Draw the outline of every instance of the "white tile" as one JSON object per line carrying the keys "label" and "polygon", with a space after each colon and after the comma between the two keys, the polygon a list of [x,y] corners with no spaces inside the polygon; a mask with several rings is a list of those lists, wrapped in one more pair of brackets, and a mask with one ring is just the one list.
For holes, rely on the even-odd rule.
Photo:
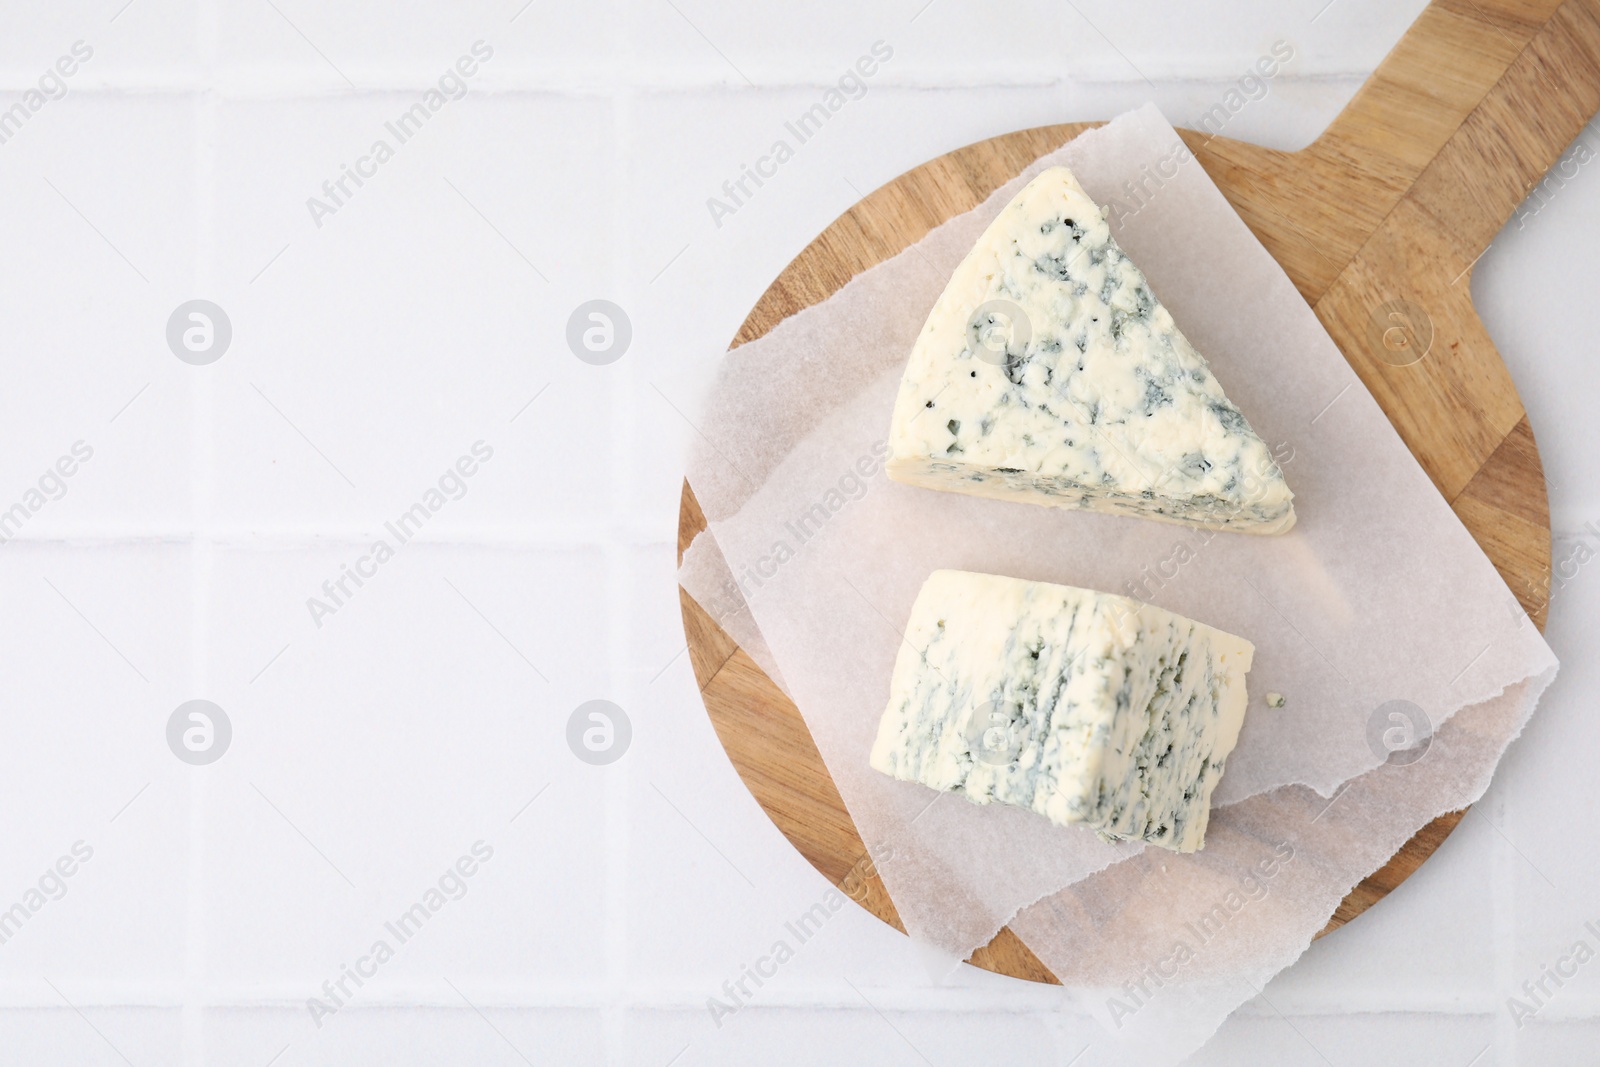
{"label": "white tile", "polygon": [[[565,745],[566,717],[606,672],[600,613],[582,609],[604,577],[597,554],[406,546],[317,629],[304,605],[356,550],[328,547],[317,550],[219,550],[216,566],[217,660],[228,665],[214,691],[234,719],[235,739],[211,796],[207,835],[208,969],[220,981],[245,977],[315,984],[383,936],[383,922],[402,914],[480,839],[494,852],[466,893],[397,960],[392,974],[439,972],[548,979],[582,972],[602,922],[597,896],[581,892],[582,878],[550,878],[551,870],[582,872],[594,864],[599,829],[583,802],[582,767]],[[535,912],[547,918],[533,925],[519,919]]]}
{"label": "white tile", "polygon": [[1516,1064],[1537,1064],[1541,1067],[1582,1067],[1593,1062],[1595,1048],[1600,1046],[1600,1019],[1589,1018],[1584,1020],[1532,1021],[1524,1029],[1515,1032]]}
{"label": "white tile", "polygon": [[755,1060],[776,1065],[814,1063],[817,1055],[848,1048],[858,1061],[888,1064],[919,1063],[916,1050],[903,1043],[893,1031],[864,1007],[853,1011],[816,1012],[750,1007],[716,1025],[705,1010],[689,1026],[680,1018],[635,1020],[637,1046],[681,1056],[675,1063],[689,1067],[747,1063]]}
{"label": "white tile", "polygon": [[1003,7],[936,0],[932,2],[810,5],[784,14],[711,0],[675,3],[677,10],[646,0],[634,0],[635,54],[643,65],[680,77],[689,71],[734,85],[835,79],[876,41],[883,40],[897,51],[893,78],[914,82],[1006,84],[1025,81],[1118,79],[1136,81],[1191,76],[1217,77],[1243,69],[1279,39],[1305,54],[1310,72],[1320,74],[1370,70],[1423,8],[1416,0],[1395,7],[1341,0],[1339,9],[1290,8],[1261,1],[1190,11],[1162,11],[1158,30],[1147,5],[1019,3]]}
{"label": "white tile", "polygon": [[[272,6],[236,0],[218,5],[217,62],[221,76],[243,87],[289,82],[335,92],[397,84],[425,86],[446,78],[446,92],[454,86],[449,72],[471,71],[466,80],[484,85],[538,81],[548,84],[593,79],[597,68],[614,75],[611,59],[620,29],[607,4],[553,5],[537,0],[481,0],[453,5],[357,3],[328,8],[298,0],[276,0]],[[480,61],[455,67],[463,56]]]}
{"label": "white tile", "polygon": [[356,4],[326,10],[300,0],[255,4],[240,0],[206,6],[183,0],[139,0],[131,5],[67,4],[30,20],[0,63],[0,84],[29,85],[77,39],[97,49],[85,70],[94,85],[148,85],[216,79],[240,92],[287,85],[334,93],[403,82],[421,85],[438,78],[474,41],[483,40],[496,50],[484,80],[579,85],[593,89],[618,84],[771,84],[833,81],[876,39],[890,43],[904,58],[895,76],[909,82],[1016,83],[1020,81],[1217,77],[1241,68],[1277,39],[1289,40],[1305,55],[1310,74],[1370,71],[1422,8],[1416,0],[1396,6],[1369,0],[1339,0],[1337,6],[1286,9],[1257,0],[1199,12],[1165,12],[1154,31],[1148,12],[1104,3],[1079,3],[1078,12],[1038,2],[1011,5],[1002,11],[946,0],[815,5],[790,13],[754,9],[722,0],[628,0],[569,7],[517,0],[438,6]]}
{"label": "white tile", "polygon": [[[189,420],[188,367],[172,356],[164,343],[167,316],[189,291],[197,240],[194,113],[187,100],[168,97],[116,98],[79,94],[51,104],[3,146],[7,165],[0,181],[10,207],[0,225],[0,237],[10,265],[0,293],[0,313],[15,360],[0,422],[0,492],[7,508],[41,486],[46,502],[35,497],[21,536],[38,537],[161,533],[182,522],[189,508],[193,431]],[[70,475],[59,488],[47,472],[65,458]],[[107,157],[123,161],[119,168],[107,168]]]}
{"label": "white tile", "polygon": [[[98,810],[77,815],[46,845],[34,840],[45,832],[29,826],[22,842],[6,853],[4,908],[20,905],[33,911],[19,930],[11,919],[0,976],[0,995],[8,1002],[29,998],[29,990],[45,979],[67,983],[102,1002],[143,999],[140,991],[172,989],[183,972],[190,917],[187,890],[191,796],[185,779],[191,770],[165,752],[162,766],[107,772],[104,780],[73,787],[84,797],[70,807],[89,808],[88,796],[98,802]],[[164,727],[164,717],[147,717],[152,735]]]}
{"label": "white tile", "polygon": [[[94,1067],[126,1067],[127,1063],[180,1063],[184,1054],[183,1021],[179,1011],[171,1008],[98,1006],[79,1000],[72,983],[59,983],[60,993],[40,983],[43,996],[49,998],[51,1007],[7,1008],[0,1016],[6,1037],[0,1060],[6,1064],[68,1063]],[[68,998],[68,1004],[62,1004],[62,993]]]}
{"label": "white tile", "polygon": [[458,980],[459,994],[441,979],[436,983],[438,1002],[430,1007],[368,1008],[352,1005],[322,1018],[318,1029],[305,1007],[215,1009],[205,1012],[204,1035],[207,1062],[262,1064],[281,1054],[274,1066],[295,1067],[357,1063],[384,1063],[401,1067],[448,1062],[494,1065],[533,1062],[606,1063],[604,1036],[597,1013],[571,1010],[528,1011],[499,1006],[483,996],[468,982]]}
{"label": "white tile", "polygon": [[714,986],[737,969],[739,954],[763,951],[782,930],[784,902],[802,896],[804,884],[817,896],[827,885],[774,829],[719,751],[706,752],[704,762],[652,767],[653,745],[636,735],[636,749],[630,753],[629,777],[627,943],[630,974],[647,983],[690,977],[698,987]]}
{"label": "white tile", "polygon": [[[74,0],[29,11],[27,18],[9,18],[4,50],[0,50],[0,84],[9,89],[39,88],[39,79],[49,70],[73,72],[63,79],[69,93],[89,92],[108,85],[172,84],[193,78],[202,70],[196,48],[200,34],[199,1],[191,0],[115,0],[112,4]],[[58,66],[63,56],[81,61]],[[60,92],[48,80],[44,92]]]}
{"label": "white tile", "polygon": [[628,676],[626,682],[629,699],[653,708],[660,700],[675,723],[680,713],[694,726],[687,730],[680,727],[661,732],[662,738],[674,743],[681,738],[697,745],[702,738],[683,736],[700,732],[696,715],[704,716],[692,665],[689,661],[677,575],[677,553],[675,541],[677,510],[675,502],[671,511],[672,530],[662,529],[659,543],[631,548],[626,557],[624,593],[633,609],[622,622],[627,643]]}
{"label": "white tile", "polygon": [[395,77],[424,77],[447,69],[497,22],[494,5],[481,2],[440,7],[420,3],[393,5],[355,4],[332,8],[290,0],[277,0],[269,5],[233,1],[216,5],[216,63],[233,77],[258,81],[288,79],[331,92],[343,92]]}
{"label": "white tile", "polygon": [[[220,212],[238,222],[218,250],[230,280],[217,298],[236,321],[235,350],[215,366],[216,517],[223,526],[295,531],[325,523],[372,531],[416,501],[477,442],[494,451],[465,502],[444,507],[428,534],[453,538],[487,528],[526,529],[607,510],[609,503],[594,487],[608,484],[607,397],[594,372],[566,349],[569,312],[600,289],[609,267],[603,256],[574,259],[561,250],[600,241],[593,225],[604,222],[607,110],[591,102],[464,100],[402,144],[383,125],[404,103],[388,96],[357,101],[235,104],[225,110],[218,176]],[[317,227],[304,204],[343,163],[357,164],[374,137],[396,147],[396,155]],[[549,166],[556,155],[573,163]]]}
{"label": "white tile", "polygon": [[861,996],[881,1002],[877,990],[864,986],[857,995],[841,983],[840,988],[850,1004],[817,1009],[749,1007],[713,1022],[709,1010],[630,1013],[628,1063],[667,1063],[691,1067],[759,1062],[764,1064],[865,1063],[901,1065],[951,1064],[992,1061],[997,1048],[1004,1048],[1006,1061],[1067,1063],[1084,1047],[1082,1037],[1062,1032],[1057,1019],[1047,1015],[998,1013],[990,1015],[965,1012],[910,1012],[888,1007],[878,1010]]}
{"label": "white tile", "polygon": [[1280,1014],[1259,999],[1230,1018],[1202,1050],[1185,1062],[1193,1067],[1251,1062],[1324,1067],[1329,1063],[1412,1063],[1478,1067],[1511,1062],[1495,1056],[1496,1032],[1494,1021],[1482,1016],[1394,1012],[1381,1014],[1319,1015]]}
{"label": "white tile", "polygon": [[31,981],[42,975],[115,982],[180,974],[185,946],[187,852],[192,771],[167,749],[167,720],[177,705],[200,694],[193,664],[192,555],[182,546],[127,547],[115,553],[13,542],[0,551],[0,590],[10,608],[0,623],[9,704],[8,741],[0,756],[9,845],[0,864],[4,908],[19,900],[35,914],[5,945],[0,981]]}
{"label": "white tile", "polygon": [[628,0],[608,0],[578,5],[551,4],[541,0],[509,0],[495,5],[496,16],[486,21],[488,38],[496,49],[495,61],[482,73],[486,84],[496,88],[554,87],[565,93],[580,92],[610,95],[620,85],[647,77],[637,57],[629,48],[632,21]]}

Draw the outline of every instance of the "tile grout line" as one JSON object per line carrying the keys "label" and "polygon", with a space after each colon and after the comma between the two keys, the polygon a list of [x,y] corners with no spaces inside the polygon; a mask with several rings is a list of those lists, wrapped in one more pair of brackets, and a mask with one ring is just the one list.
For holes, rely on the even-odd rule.
{"label": "tile grout line", "polygon": [[[191,549],[191,648],[194,660],[188,677],[194,687],[183,699],[209,696],[210,641],[207,620],[211,613],[211,583],[216,557],[210,536],[215,468],[214,376],[203,373],[188,378],[194,451],[191,460],[191,498],[198,521]],[[206,1062],[204,1001],[208,944],[206,838],[210,775],[192,767],[188,776],[188,888],[185,919],[184,994],[180,1018],[182,1060],[188,1067],[199,1067]],[[196,95],[194,106],[195,165],[194,202],[195,215],[193,288],[197,291],[215,281],[216,187],[216,135],[219,119],[219,99],[213,91]],[[198,8],[197,50],[209,70],[217,55],[217,13],[215,0],[208,0]]]}
{"label": "tile grout line", "polygon": [[[629,1063],[629,1015],[627,1007],[629,922],[628,895],[631,834],[631,761],[625,757],[607,768],[621,773],[608,775],[606,786],[606,847],[605,970],[607,993],[602,1025],[605,1063]],[[611,215],[608,221],[612,249],[609,287],[616,287],[631,276],[632,246],[629,218],[629,138],[633,123],[632,92],[625,84],[611,90]],[[629,553],[608,537],[605,549],[609,614],[607,625],[614,649],[608,668],[611,690],[631,704],[631,683],[625,691],[620,682],[633,678],[627,662],[637,636],[630,622],[633,589]],[[635,366],[639,356],[634,346],[607,373],[607,421],[612,430],[612,504],[614,521],[625,521],[631,494],[631,454],[635,432],[630,405],[624,368]],[[633,304],[631,291],[590,295],[615,300],[626,308]],[[621,0],[609,6],[612,17],[626,27],[630,25]],[[631,33],[626,29],[615,39],[630,56],[634,52]],[[634,735],[644,723],[640,707],[633,707]]]}
{"label": "tile grout line", "polygon": [[[671,546],[675,544],[671,531],[678,518],[676,507],[652,517],[637,513],[624,525],[612,525],[610,520],[576,519],[557,526],[519,527],[503,525],[481,525],[468,536],[419,534],[406,542],[425,548],[512,549],[536,548],[573,550],[592,547],[603,537],[637,548]],[[214,526],[202,536],[213,545],[245,551],[271,551],[302,548],[365,548],[382,535],[381,529],[327,526],[303,532],[259,532],[261,527],[220,530]],[[141,547],[187,545],[201,538],[203,532],[197,528],[178,530],[77,533],[62,536],[18,535],[3,543],[24,547],[95,549],[136,545]]]}
{"label": "tile grout line", "polygon": [[[1491,849],[1490,889],[1492,952],[1492,974],[1496,990],[1515,988],[1516,894],[1514,861],[1511,856],[1509,842],[1499,834],[1488,839]],[[1514,1067],[1517,1061],[1517,1037],[1512,1018],[1502,1009],[1494,1013],[1491,1031],[1495,1063],[1504,1067]],[[1494,805],[1495,801],[1486,795],[1477,803]]]}
{"label": "tile grout line", "polygon": [[[236,79],[225,83],[196,77],[185,81],[110,82],[91,88],[73,89],[73,97],[184,96],[213,92],[223,100],[259,102],[344,100],[391,96],[411,96],[433,87],[430,79],[401,76],[359,86],[356,91],[292,79]],[[500,82],[483,82],[484,91],[498,97],[535,96],[604,100],[613,98],[619,85],[638,93],[669,95],[695,94],[721,96],[810,92],[833,87],[836,76],[785,76],[749,87],[712,79],[657,77],[631,81],[621,78],[590,82],[542,81],[512,77]],[[892,90],[911,92],[971,92],[1037,90],[1068,86],[1121,89],[1142,84],[1143,78],[1089,77],[1080,80],[1042,69],[1037,76],[1004,80],[985,78],[964,82],[918,78],[877,83]],[[1224,89],[1237,83],[1238,71],[1232,73],[1160,74],[1153,78],[1159,88],[1201,87]],[[1339,83],[1363,83],[1372,74],[1370,70],[1276,76],[1275,84],[1319,87]],[[0,95],[15,95],[36,88],[32,81],[0,79]]]}
{"label": "tile grout line", "polygon": [[[1495,993],[1472,994],[1465,998],[1444,994],[1398,1001],[1369,992],[1355,1001],[1343,993],[1328,992],[1311,1001],[1301,998],[1278,1002],[1284,1015],[1296,1020],[1411,1014],[1451,1020],[1474,1018],[1489,1022],[1511,1019]],[[513,1011],[600,1012],[619,995],[607,985],[525,988],[486,981],[473,985],[473,1003],[479,1007]],[[118,983],[109,990],[74,980],[73,1003],[83,1010],[182,1009],[185,995],[182,978],[170,983]],[[266,991],[260,982],[224,988],[210,982],[211,993],[195,1000],[204,1010],[229,1009],[280,1011],[304,1020],[305,984],[283,978]],[[909,987],[893,995],[886,987],[875,990],[875,1002],[885,1011],[980,1016],[1013,1010],[1001,994],[976,1001],[971,990],[945,989],[937,1003],[918,998],[937,995],[927,988]],[[676,1013],[704,1021],[706,989],[684,977],[667,986],[649,981],[622,988],[629,1009]],[[437,981],[414,980],[385,984],[386,994],[364,995],[362,1003],[370,1008],[464,1008],[458,996],[441,992]],[[773,1010],[829,1010],[861,1004],[854,996],[819,987],[807,991],[765,992],[759,1006]],[[1591,990],[1579,999],[1575,989],[1539,1011],[1540,1021],[1589,1023],[1600,1022],[1600,1001]],[[38,995],[38,986],[8,985],[0,1015],[61,1006],[59,998]],[[1241,1007],[1237,1014],[1251,1018],[1277,1019],[1271,1009]],[[1058,1006],[1033,1006],[1015,1010],[1054,1015]],[[276,1050],[264,1046],[263,1056]]]}

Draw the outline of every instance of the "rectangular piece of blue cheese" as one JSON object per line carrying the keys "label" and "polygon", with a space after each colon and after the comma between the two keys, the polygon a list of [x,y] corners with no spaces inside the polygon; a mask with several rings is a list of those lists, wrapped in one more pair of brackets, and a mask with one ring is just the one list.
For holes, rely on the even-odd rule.
{"label": "rectangular piece of blue cheese", "polygon": [[1242,727],[1252,643],[1137,600],[1068,586],[942,569],[930,575],[917,597],[894,668],[890,696],[870,758],[872,768],[896,778],[963,794],[976,804],[999,802],[1027,808],[1061,825],[1081,823],[1110,838],[1139,840],[1185,853],[1202,848],[1212,795]]}

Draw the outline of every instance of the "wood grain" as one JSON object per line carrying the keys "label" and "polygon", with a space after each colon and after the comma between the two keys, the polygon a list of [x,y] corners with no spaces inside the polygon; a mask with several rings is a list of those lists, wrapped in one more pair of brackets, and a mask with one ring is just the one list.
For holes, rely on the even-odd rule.
{"label": "wood grain", "polygon": [[[1600,107],[1600,0],[1435,0],[1325,133],[1303,151],[1280,152],[1188,130],[1181,135],[1246,223],[1285,269],[1436,485],[1489,557],[1534,623],[1543,628],[1550,576],[1549,514],[1538,447],[1508,372],[1471,303],[1470,270],[1516,208]],[[732,762],[763,809],[808,861],[884,922],[904,930],[797,709],[697,604],[681,595],[691,658],[713,724]],[[733,340],[734,347],[765,334],[783,319],[832,295],[858,273],[901,251],[942,222],[973,207],[1030,163],[1089,127],[1071,124],[1021,131],[968,146],[922,165],[864,197],[805,248],[764,293]],[[1322,934],[1354,918],[1397,886],[1434,852],[1466,813],[1454,811],[1432,822],[1342,901]],[[1056,979],[1008,928],[970,958],[985,969],[1043,983]],[[1372,325],[1400,306],[1423,357],[1405,366]],[[686,482],[679,528],[679,555],[706,523]]]}

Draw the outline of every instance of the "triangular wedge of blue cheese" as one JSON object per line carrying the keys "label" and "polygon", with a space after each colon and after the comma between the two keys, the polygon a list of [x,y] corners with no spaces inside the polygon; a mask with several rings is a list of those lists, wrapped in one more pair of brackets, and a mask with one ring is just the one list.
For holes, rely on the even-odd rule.
{"label": "triangular wedge of blue cheese", "polygon": [[944,569],[929,577],[917,596],[894,669],[889,700],[869,759],[872,768],[898,779],[963,794],[977,804],[1006,803],[1044,815],[1059,825],[1084,824],[1108,838],[1137,840],[1185,853],[1203,847],[1212,796],[1238,739],[1247,704],[1246,679],[1255,649],[1249,641],[1129,598],[1067,586]]}
{"label": "triangular wedge of blue cheese", "polygon": [[1271,451],[1225,394],[1205,360],[1185,338],[1136,265],[1119,249],[1100,210],[1066,167],[1052,167],[1036,176],[998,216],[955,272],[918,337],[901,383],[892,421],[887,474],[898,481],[933,489],[1054,506],[1112,512],[1254,533],[1282,533],[1294,525],[1293,496]]}

